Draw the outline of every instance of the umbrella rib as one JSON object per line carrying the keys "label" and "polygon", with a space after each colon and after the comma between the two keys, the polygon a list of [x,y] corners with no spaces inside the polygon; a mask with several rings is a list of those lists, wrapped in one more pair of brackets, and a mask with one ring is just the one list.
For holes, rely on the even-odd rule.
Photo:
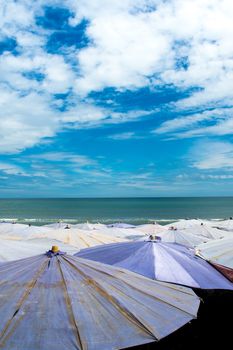
{"label": "umbrella rib", "polygon": [[89,247],[90,247],[90,243],[89,245],[88,243],[83,237],[79,236],[79,239],[85,243],[83,244],[85,244]]}
{"label": "umbrella rib", "polygon": [[[92,236],[91,238],[93,238],[98,242],[102,244],[105,244],[105,242],[100,240],[101,239],[96,238],[96,236]],[[89,236],[90,236],[90,235],[89,234]]]}
{"label": "umbrella rib", "polygon": [[102,286],[92,278],[84,273],[84,272],[77,268],[77,266],[72,263],[67,259],[64,257],[62,258],[70,265],[74,268],[82,275],[84,279],[88,281],[88,283],[92,285],[96,290],[110,301],[116,308],[120,310],[130,322],[134,322],[140,328],[149,335],[156,340],[158,340],[158,339],[154,333],[146,326],[131,312],[118,302],[116,298],[108,294]]}
{"label": "umbrella rib", "polygon": [[[2,339],[5,335],[11,324],[14,320],[14,318],[18,313],[20,309],[24,303],[30,293],[35,286],[39,277],[41,276],[45,269],[47,265],[47,260],[46,260],[37,272],[34,278],[29,282],[28,286],[23,294],[19,300],[16,306],[16,310],[14,312],[12,316],[7,322],[0,335],[0,339]],[[3,342],[5,342],[9,336],[11,334],[9,333],[3,340]],[[18,323],[20,320],[21,319],[18,319]]]}
{"label": "umbrella rib", "polygon": [[59,270],[61,274],[62,280],[64,285],[65,293],[65,301],[67,306],[67,310],[70,318],[76,330],[76,333],[75,333],[78,345],[78,347],[82,350],[86,349],[85,348],[83,345],[80,333],[75,318],[72,306],[72,303],[69,294],[66,282],[61,266],[61,261],[57,258]]}
{"label": "umbrella rib", "polygon": [[[194,316],[193,314],[179,307],[172,304],[167,301],[165,301],[159,297],[157,296],[152,296],[152,297],[165,303],[189,315]],[[192,294],[187,292],[179,289],[179,292],[182,293],[190,295],[192,295]],[[123,280],[125,284],[130,286],[131,287],[133,286],[125,280]],[[65,260],[67,261],[79,271],[76,266],[66,259]],[[168,288],[177,290],[177,288],[173,287],[170,286],[170,283],[168,287]],[[113,276],[103,271],[101,271],[101,272],[110,276]],[[141,290],[134,286],[134,288],[135,289],[139,291]],[[99,272],[99,270],[93,267],[91,267],[95,270]],[[152,295],[147,293],[147,292],[143,292],[146,294],[150,296]],[[155,281],[160,284],[161,284],[160,281]],[[146,277],[142,276],[141,277],[146,279],[147,279]],[[197,298],[199,299],[197,295],[194,293]],[[167,284],[166,282],[162,282],[162,284],[166,283]],[[82,264],[86,265],[85,263]],[[186,289],[188,289],[187,286]],[[85,276],[83,273],[82,274]],[[85,260],[84,258],[83,260]]]}

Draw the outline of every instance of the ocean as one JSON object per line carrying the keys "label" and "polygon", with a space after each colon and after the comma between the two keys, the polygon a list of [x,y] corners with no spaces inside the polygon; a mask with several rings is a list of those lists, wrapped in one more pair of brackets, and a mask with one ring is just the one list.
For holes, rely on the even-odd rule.
{"label": "ocean", "polygon": [[233,216],[233,197],[212,197],[161,198],[94,198],[90,199],[72,198],[42,199],[0,199],[0,221],[15,221],[25,223],[31,223],[35,225],[40,225],[55,222],[62,220],[70,223],[87,222],[85,221],[102,223],[123,222],[134,224],[140,224],[155,221],[164,224],[183,218],[222,219]]}

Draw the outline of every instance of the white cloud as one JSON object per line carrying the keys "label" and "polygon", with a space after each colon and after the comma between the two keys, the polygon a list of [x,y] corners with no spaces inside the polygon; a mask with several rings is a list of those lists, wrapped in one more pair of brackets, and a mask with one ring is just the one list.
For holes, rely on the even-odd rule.
{"label": "white cloud", "polygon": [[20,167],[14,164],[6,163],[0,163],[0,172],[4,173],[2,174],[11,175],[24,176],[28,176],[28,174]]}
{"label": "white cloud", "polygon": [[166,66],[166,58],[170,58],[169,51],[170,47],[168,38],[157,30],[155,21],[144,14],[116,13],[103,16],[100,12],[91,22],[87,30],[87,34],[94,44],[80,51],[77,56],[79,63],[81,77],[76,80],[76,90],[78,94],[86,94],[90,92],[113,86],[119,89],[135,89],[149,85],[149,76],[159,71]]}
{"label": "white cloud", "polygon": [[214,169],[222,169],[229,170],[233,169],[233,144],[229,142],[206,141],[197,143],[192,150],[190,156],[193,167],[199,169],[203,170]]}
{"label": "white cloud", "polygon": [[[149,113],[137,110],[127,113],[119,113],[95,105],[95,101],[85,100],[88,93],[110,87],[116,88],[120,91],[135,90],[144,86],[153,87],[170,84],[182,90],[192,90],[191,95],[172,106],[178,111],[200,108],[211,105],[216,107],[215,118],[210,112],[196,113],[192,116],[184,116],[164,123],[155,131],[159,133],[183,131],[175,137],[186,137],[208,135],[223,135],[231,131],[233,124],[231,115],[221,119],[222,107],[229,106],[233,103],[233,48],[232,44],[233,28],[232,22],[233,14],[233,4],[231,0],[172,0],[168,1],[150,0],[128,0],[124,1],[90,0],[45,1],[40,0],[36,2],[3,0],[0,11],[1,38],[13,38],[17,41],[19,48],[18,56],[8,52],[0,56],[0,95],[3,102],[0,113],[0,152],[17,152],[40,143],[45,137],[52,137],[64,127],[88,127],[102,123],[121,122],[140,117]],[[42,7],[47,5],[68,7],[74,16],[70,17],[70,25],[74,26],[85,19],[89,22],[86,33],[89,39],[89,46],[81,49],[72,48],[65,53],[49,54],[45,48],[46,40],[52,32],[36,25],[35,16],[43,13]],[[54,100],[54,94],[66,93],[73,92],[72,106],[63,111],[56,109],[61,101]],[[43,80],[30,77],[30,73],[43,75]],[[211,120],[212,124],[204,128],[201,123]],[[188,65],[182,68],[182,60]]]}
{"label": "white cloud", "polygon": [[4,0],[1,2],[0,13],[0,26],[2,35],[8,35],[12,36],[17,32],[19,28],[29,28],[34,22],[34,16],[33,9],[27,1],[21,0],[20,2],[16,2],[11,0]]}
{"label": "white cloud", "polygon": [[[204,112],[176,118],[167,121],[162,123],[158,128],[152,132],[158,134],[170,133],[176,138],[183,138],[199,136],[208,135],[224,135],[232,133],[233,121],[233,108],[221,108],[208,111],[204,111]],[[206,125],[205,126],[205,122],[211,123]]]}
{"label": "white cloud", "polygon": [[29,157],[28,155],[28,158],[32,158],[34,160],[40,160],[52,162],[60,162],[64,163],[64,167],[65,166],[70,163],[73,163],[73,165],[81,166],[81,167],[85,166],[94,165],[96,164],[96,161],[84,155],[80,155],[69,152],[46,152],[44,153],[36,154]]}
{"label": "white cloud", "polygon": [[210,174],[206,175],[200,175],[201,180],[202,179],[206,179],[221,180],[229,180],[233,179],[233,175],[221,174],[216,175]]}
{"label": "white cloud", "polygon": [[28,96],[21,96],[17,93],[8,89],[2,89],[0,95],[0,101],[1,105],[0,114],[0,153],[16,153],[26,148],[31,147],[40,142],[45,137],[52,137],[58,128],[58,124],[55,113],[50,110],[47,98],[31,92]]}
{"label": "white cloud", "polygon": [[195,174],[180,174],[176,176],[176,179],[181,180],[191,180],[189,179],[196,180],[232,180],[233,178],[233,174],[212,174],[206,173],[202,174],[198,173],[199,174],[193,173]]}
{"label": "white cloud", "polygon": [[113,134],[108,136],[108,138],[115,140],[126,140],[131,139],[137,137],[135,133],[133,132],[123,132],[125,133]]}

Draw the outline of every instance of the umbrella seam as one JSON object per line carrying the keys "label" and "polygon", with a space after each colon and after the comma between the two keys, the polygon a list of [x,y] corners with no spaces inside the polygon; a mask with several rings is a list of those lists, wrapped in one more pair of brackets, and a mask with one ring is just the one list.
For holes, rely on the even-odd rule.
{"label": "umbrella seam", "polygon": [[63,258],[64,260],[78,271],[84,278],[84,279],[89,280],[94,287],[102,293],[100,294],[108,295],[108,300],[118,309],[120,309],[126,317],[127,318],[128,318],[130,322],[134,321],[135,325],[136,324],[147,333],[153,337],[156,341],[158,339],[149,328],[145,326],[134,314],[129,311],[119,303],[115,297],[111,296],[110,297],[103,287],[100,286],[98,282],[94,281],[94,280],[79,269],[72,263],[64,257]]}
{"label": "umbrella seam", "polygon": [[69,295],[67,286],[66,282],[61,266],[61,262],[58,257],[57,260],[59,269],[65,289],[66,294],[65,297],[67,308],[68,313],[72,322],[75,327],[77,333],[76,334],[75,333],[78,344],[78,346],[82,349],[80,350],[84,350],[84,347],[82,342],[80,332],[79,334],[78,326],[77,326],[73,310],[71,300]]}
{"label": "umbrella seam", "polygon": [[[39,277],[41,276],[45,269],[47,264],[47,259],[42,265],[40,269],[38,270],[34,279],[33,278],[29,284],[29,287],[26,289],[24,293],[19,300],[17,304],[16,309],[13,314],[12,316],[7,322],[5,326],[0,335],[0,339],[2,339],[2,345],[6,341],[9,336],[11,332],[3,339],[12,322],[14,321],[14,318],[24,303],[28,296],[31,292],[35,286]],[[18,324],[20,321],[21,320],[18,320]]]}

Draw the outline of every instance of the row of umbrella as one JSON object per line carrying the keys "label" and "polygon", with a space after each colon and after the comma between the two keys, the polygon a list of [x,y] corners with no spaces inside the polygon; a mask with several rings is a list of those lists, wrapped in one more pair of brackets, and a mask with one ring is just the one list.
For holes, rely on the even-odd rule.
{"label": "row of umbrella", "polygon": [[[111,243],[108,239],[115,239],[119,238],[123,239],[136,239],[143,236],[152,234],[159,235],[163,241],[179,243],[194,247],[198,244],[206,242],[213,239],[218,239],[231,236],[231,233],[224,230],[217,229],[204,224],[202,225],[195,225],[189,228],[181,229],[174,226],[163,226],[156,224],[152,224],[140,225],[135,228],[129,227],[129,225],[125,228],[109,227],[99,224],[87,224],[86,229],[81,228],[77,225],[71,225],[65,224],[64,228],[60,223],[51,225],[39,226],[31,226],[23,224],[0,223],[0,237],[10,239],[26,239],[48,237],[52,238],[55,232],[62,236],[63,242],[66,238],[66,242],[73,239],[69,238],[72,233],[76,235],[82,234],[94,236],[98,237],[100,234],[103,238],[101,243]],[[180,241],[176,241],[179,237]]]}
{"label": "row of umbrella", "polygon": [[51,224],[46,226],[50,227],[59,228],[64,228],[68,226],[70,227],[83,229],[86,230],[100,229],[111,228],[125,228],[142,230],[146,229],[146,231],[150,230],[154,231],[149,233],[153,234],[155,230],[160,230],[161,228],[165,228],[172,226],[176,227],[178,229],[183,229],[190,228],[194,226],[206,225],[210,227],[233,231],[233,217],[225,220],[213,220],[191,219],[181,219],[165,225],[161,225],[155,222],[149,224],[137,225],[128,224],[123,222],[119,222],[106,225],[98,223],[95,224],[87,222],[88,223],[75,224],[71,224],[61,221],[60,222]]}
{"label": "row of umbrella", "polygon": [[[100,229],[98,225],[105,226],[100,224],[87,224],[89,230],[75,229],[73,224],[71,229],[67,229],[51,225],[47,226],[31,226],[20,224],[0,223],[0,238],[1,246],[5,248],[0,251],[0,261],[3,261],[31,256],[38,253],[42,253],[47,246],[59,244],[61,248],[68,252],[73,252],[82,249],[98,245],[116,243],[126,241],[127,233],[130,232],[131,238],[136,239],[140,237],[145,238],[146,228],[151,233],[157,232],[157,224],[142,225],[142,232],[136,231],[136,235],[133,234],[131,225],[127,225],[124,229],[120,223],[120,228],[111,227],[104,230]],[[162,242],[176,243],[191,248],[195,248],[197,253],[201,256],[221,267],[221,265],[231,269],[233,268],[233,235],[229,232],[210,227],[205,224],[201,223],[203,225],[197,225],[184,229],[178,229],[174,226],[165,228],[156,234],[156,237],[160,238]],[[62,225],[60,223],[55,225]],[[9,240],[13,243],[8,242]]]}
{"label": "row of umbrella", "polygon": [[[213,289],[233,289],[232,284],[215,269],[200,257],[196,256],[194,250],[178,244],[165,243],[160,239],[142,239],[138,241],[120,242],[123,238],[107,235],[108,239],[117,239],[112,242],[98,242],[95,247],[83,249],[74,256],[62,253],[55,245],[59,244],[61,249],[73,254],[73,243],[80,247],[81,232],[85,236],[89,231],[89,239],[94,235],[101,236],[103,228],[90,228],[85,231],[80,228],[54,227],[41,228],[42,238],[38,234],[38,230],[30,227],[20,236],[20,228],[14,225],[13,231],[0,230],[1,243],[8,249],[13,245],[28,244],[43,247],[48,243],[54,245],[53,249],[47,253],[23,259],[0,264],[0,313],[1,317],[0,334],[0,349],[30,350],[59,349],[94,349],[119,349],[158,340],[173,332],[197,316],[200,301],[193,291],[185,286]],[[109,227],[105,230],[135,230],[131,227]],[[176,234],[178,230],[167,228],[159,232]],[[87,246],[91,247],[94,240],[90,240]]]}

